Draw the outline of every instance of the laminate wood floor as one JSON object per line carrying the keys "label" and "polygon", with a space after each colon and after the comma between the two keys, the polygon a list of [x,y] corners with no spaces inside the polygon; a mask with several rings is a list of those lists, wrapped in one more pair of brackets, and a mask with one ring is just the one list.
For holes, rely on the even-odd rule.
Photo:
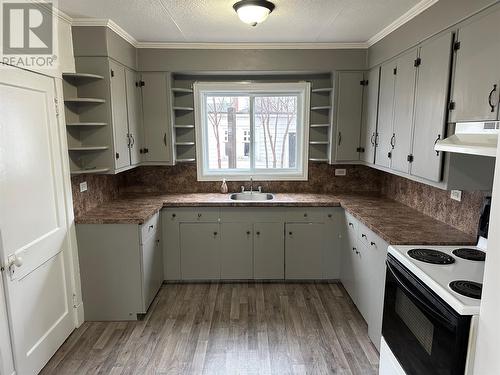
{"label": "laminate wood floor", "polygon": [[367,336],[367,325],[340,283],[202,283],[198,284],[168,284],[163,286],[144,319],[137,322],[86,322],[72,334],[44,368],[42,374],[270,374],[376,374],[379,360],[377,351]]}

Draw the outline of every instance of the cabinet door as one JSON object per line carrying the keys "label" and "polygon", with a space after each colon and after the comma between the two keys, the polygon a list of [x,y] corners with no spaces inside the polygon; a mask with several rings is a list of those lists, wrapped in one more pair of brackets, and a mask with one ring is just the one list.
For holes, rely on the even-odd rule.
{"label": "cabinet door", "polygon": [[360,83],[363,79],[363,72],[340,72],[338,75],[338,88],[337,107],[336,122],[337,134],[336,161],[346,161],[359,160],[359,150],[361,126],[362,101],[363,97],[363,87]]}
{"label": "cabinet door", "polygon": [[391,160],[391,168],[400,172],[409,173],[409,169],[410,163],[407,157],[410,155],[413,120],[415,91],[416,73],[415,61],[417,58],[417,49],[414,49],[404,54],[397,59],[397,69],[395,89],[393,129],[394,137],[393,143],[394,147]]}
{"label": "cabinet door", "polygon": [[356,248],[354,263],[355,282],[355,291],[357,299],[355,302],[358,309],[367,323],[369,321],[370,311],[370,293],[372,289],[370,285],[372,281],[371,278],[373,275],[372,264],[370,264],[370,259],[368,249],[364,243],[358,241],[358,244]]}
{"label": "cabinet door", "polygon": [[253,276],[253,238],[252,223],[237,222],[235,223],[225,223],[221,224],[221,279],[251,279]]}
{"label": "cabinet door", "polygon": [[109,60],[111,79],[111,101],[113,125],[115,160],[115,168],[118,169],[126,167],[130,165],[129,143],[128,130],[127,102],[125,68],[119,64],[111,60]]}
{"label": "cabinet door", "polygon": [[[497,120],[500,83],[500,71],[499,67],[500,55],[500,39],[498,35],[500,22],[500,8],[490,12],[459,29],[458,36],[460,47],[456,54],[456,64],[452,99],[455,103],[455,108],[451,113],[451,122]],[[489,101],[490,92],[492,94]]]}
{"label": "cabinet door", "polygon": [[364,149],[364,151],[361,155],[361,160],[370,163],[375,163],[375,145],[377,126],[378,105],[379,97],[379,83],[380,67],[376,68],[372,69],[365,75],[367,83],[364,90],[363,105],[361,138],[360,147]]}
{"label": "cabinet door", "polygon": [[128,121],[129,129],[128,129],[130,141],[130,159],[131,165],[136,165],[141,162],[141,155],[140,150],[142,147],[142,107],[139,82],[140,78],[137,73],[127,68],[125,72],[126,76],[126,89],[127,101]]}
{"label": "cabinet door", "polygon": [[381,66],[380,79],[379,108],[377,128],[376,147],[377,147],[376,152],[375,163],[380,166],[386,167],[390,167],[391,161],[389,154],[392,150],[391,141],[393,134],[393,125],[394,99],[394,94],[396,77],[395,73],[396,65],[395,61],[391,61]]}
{"label": "cabinet door", "polygon": [[163,264],[162,251],[160,243],[160,236],[150,236],[141,247],[142,253],[142,281],[143,287],[144,311],[145,313],[161,286],[163,281]]}
{"label": "cabinet door", "polygon": [[143,116],[144,138],[144,147],[148,150],[145,154],[145,161],[150,162],[156,162],[169,164],[173,163],[172,127],[171,118],[171,111],[169,103],[169,78],[168,73],[142,73],[142,80],[145,84],[142,88]]}
{"label": "cabinet door", "polygon": [[219,225],[216,223],[181,223],[180,226],[181,275],[183,280],[212,280],[220,278],[220,242]]}
{"label": "cabinet door", "polygon": [[323,256],[323,248],[325,244],[324,236],[325,232],[325,224],[321,223],[287,223],[285,230],[286,234],[285,245],[285,279],[320,279],[324,276],[322,274]]}
{"label": "cabinet door", "polygon": [[284,251],[284,242],[283,223],[254,223],[254,257],[253,261],[254,265],[254,279],[284,279],[285,260]]}
{"label": "cabinet door", "polygon": [[444,137],[446,117],[451,55],[452,34],[448,33],[425,44],[421,47],[419,56],[421,60],[418,70],[418,77],[416,90],[414,130],[412,151],[413,159],[410,172],[414,175],[437,182],[441,180],[442,152],[437,153],[434,149],[435,142]]}
{"label": "cabinet door", "polygon": [[357,223],[347,212],[345,215],[345,222],[343,239],[342,244],[342,256],[341,261],[342,265],[341,272],[341,281],[354,303],[357,304],[358,298],[357,298],[355,285],[356,277],[354,268],[355,266],[357,246]]}

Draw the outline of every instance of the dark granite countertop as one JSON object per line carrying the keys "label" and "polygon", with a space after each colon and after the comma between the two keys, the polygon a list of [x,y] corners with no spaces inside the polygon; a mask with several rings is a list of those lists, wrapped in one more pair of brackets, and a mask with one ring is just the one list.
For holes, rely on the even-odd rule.
{"label": "dark granite countertop", "polygon": [[145,194],[124,196],[112,201],[104,203],[76,218],[76,224],[117,224],[121,223],[142,224],[153,215],[164,207],[315,207],[342,207],[387,242],[391,244],[446,245],[470,245],[475,244],[476,238],[400,203],[381,196],[352,194],[348,195],[302,194],[275,194],[275,199],[270,201],[256,202],[236,201],[230,200],[229,195],[214,193],[197,193],[195,194],[175,194],[157,195]]}

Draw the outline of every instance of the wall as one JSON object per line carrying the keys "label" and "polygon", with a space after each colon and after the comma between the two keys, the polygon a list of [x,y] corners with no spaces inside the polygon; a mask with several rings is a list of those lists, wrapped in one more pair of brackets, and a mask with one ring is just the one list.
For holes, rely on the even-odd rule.
{"label": "wall", "polygon": [[476,235],[482,206],[484,197],[490,193],[479,191],[463,191],[461,203],[451,199],[449,191],[443,190],[424,184],[391,174],[384,173],[381,193],[389,198],[411,207],[427,215],[435,218],[465,232]]}
{"label": "wall", "polygon": [[500,2],[497,0],[439,0],[438,2],[369,48],[368,53],[368,66],[371,67],[391,58],[403,51],[417,44],[427,38],[458,23],[468,17],[491,5]]}
{"label": "wall", "polygon": [[248,49],[235,50],[217,49],[138,49],[138,55],[139,71],[199,72],[212,71],[226,72],[231,71],[242,72],[258,71],[321,72],[329,72],[335,70],[357,70],[366,68],[366,50],[354,49],[306,50],[289,50],[281,49],[277,50],[265,49],[260,50]]}
{"label": "wall", "polygon": [[[119,188],[119,181],[122,175],[78,175],[71,177],[74,212],[75,217],[77,218],[85,212],[97,206],[102,203],[118,198]],[[85,181],[87,182],[88,189],[86,192],[80,193],[79,184]]]}
{"label": "wall", "polygon": [[[492,206],[490,216],[490,220],[488,244],[488,251],[486,259],[482,295],[475,363],[474,375],[487,375],[500,374],[500,358],[498,349],[500,337],[500,300],[498,292],[500,288],[500,274],[499,270],[500,258],[500,163],[496,164],[495,178],[492,197]],[[500,160],[500,147],[497,151],[497,160]]]}

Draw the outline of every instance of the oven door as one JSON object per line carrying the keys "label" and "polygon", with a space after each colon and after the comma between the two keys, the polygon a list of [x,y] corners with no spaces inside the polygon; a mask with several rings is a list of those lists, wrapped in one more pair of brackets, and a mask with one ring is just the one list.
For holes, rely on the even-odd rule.
{"label": "oven door", "polygon": [[387,267],[382,334],[389,347],[407,375],[437,374],[442,375],[463,375],[465,367],[471,316],[460,316],[391,255],[389,253],[387,261]]}

